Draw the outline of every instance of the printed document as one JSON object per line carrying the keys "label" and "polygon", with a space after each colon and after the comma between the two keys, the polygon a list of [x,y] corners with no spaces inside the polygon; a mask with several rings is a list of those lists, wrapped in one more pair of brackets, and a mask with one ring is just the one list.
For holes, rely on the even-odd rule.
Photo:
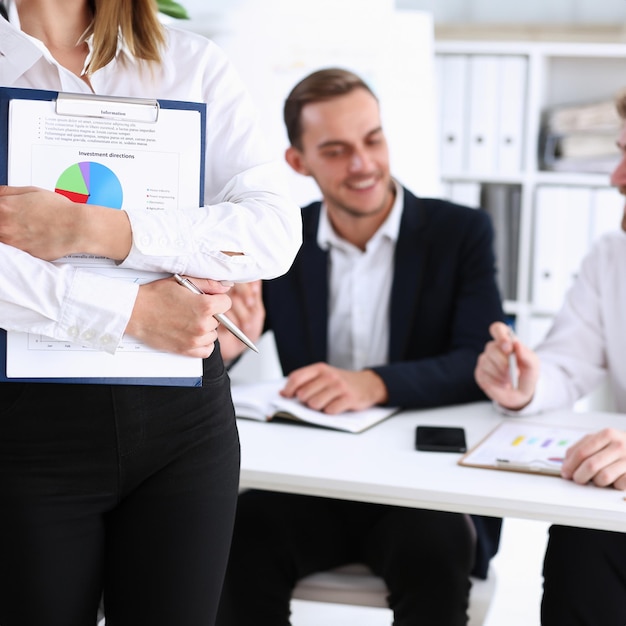
{"label": "printed document", "polygon": [[[34,100],[15,98],[9,102],[8,184],[17,186],[31,185],[55,191],[77,202],[152,213],[177,211],[199,206],[203,159],[200,109],[154,107],[157,101],[151,101],[154,119],[147,119],[136,111],[142,107],[132,100],[103,100],[106,117],[92,117],[93,101],[72,101],[72,114],[58,114],[55,100]],[[122,344],[114,356],[73,343],[33,334],[9,332],[7,336],[7,378],[142,378],[146,377],[199,378],[202,371],[202,360],[156,351],[129,337]],[[158,274],[120,269],[111,259],[79,254],[59,259],[56,263],[69,263],[122,280],[143,283],[163,276]]]}
{"label": "printed document", "polygon": [[471,466],[492,469],[510,470],[534,473],[560,475],[561,466],[568,448],[590,432],[589,431],[570,427],[526,422],[515,417],[503,421],[478,444],[459,460],[460,465]]}

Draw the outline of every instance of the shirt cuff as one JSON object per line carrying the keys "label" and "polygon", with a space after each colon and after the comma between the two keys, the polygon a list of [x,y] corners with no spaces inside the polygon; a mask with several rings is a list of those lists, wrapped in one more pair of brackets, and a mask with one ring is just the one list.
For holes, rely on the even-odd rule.
{"label": "shirt cuff", "polygon": [[84,345],[91,348],[113,354],[120,345],[134,306],[139,287],[136,283],[117,279],[91,272],[77,270],[68,297],[64,304],[56,337]]}
{"label": "shirt cuff", "polygon": [[183,271],[189,256],[195,252],[196,245],[193,238],[189,221],[184,215],[182,211],[174,211],[168,214],[161,214],[157,221],[150,213],[138,211],[127,211],[132,231],[132,244],[130,252],[120,266],[151,271],[158,271],[174,273],[179,273]]}

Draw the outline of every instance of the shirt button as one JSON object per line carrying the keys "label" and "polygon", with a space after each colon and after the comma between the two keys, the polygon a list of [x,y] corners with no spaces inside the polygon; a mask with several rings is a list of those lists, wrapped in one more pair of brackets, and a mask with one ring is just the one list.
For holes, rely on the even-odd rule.
{"label": "shirt button", "polygon": [[67,332],[70,337],[78,337],[79,333],[79,329],[77,326],[73,326],[68,328]]}

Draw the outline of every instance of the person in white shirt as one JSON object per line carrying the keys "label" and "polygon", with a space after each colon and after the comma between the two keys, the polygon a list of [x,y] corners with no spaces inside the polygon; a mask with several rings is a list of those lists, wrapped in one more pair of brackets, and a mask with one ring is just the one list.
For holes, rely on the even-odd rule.
{"label": "person in white shirt", "polygon": [[[534,351],[510,336],[508,328],[502,323],[494,323],[490,329],[493,340],[487,343],[477,362],[475,373],[476,381],[502,412],[513,415],[526,415],[569,406],[594,389],[608,376],[616,410],[626,413],[626,334],[623,329],[626,303],[626,210],[621,229],[601,236],[584,259],[577,279],[567,294],[563,305],[546,337]],[[543,626],[583,625],[592,626],[622,625],[626,623],[626,534],[555,525],[551,527],[544,565],[544,588],[541,611]],[[626,490],[626,421],[624,431],[606,428],[585,437],[567,451],[561,472],[562,478],[580,483]],[[617,143],[623,157],[611,175],[611,183],[622,195],[626,195],[626,92],[616,100],[617,110],[624,124]],[[509,355],[514,355],[519,372],[517,389],[512,386],[509,369]]]}
{"label": "person in white shirt", "polygon": [[[227,292],[233,282],[273,278],[288,270],[302,241],[300,209],[289,199],[279,163],[272,160],[250,98],[223,52],[207,38],[160,23],[155,0],[16,0],[4,3],[8,19],[0,18],[0,86],[207,103],[204,202],[175,211],[149,211],[133,205],[120,209],[76,203],[53,191],[32,187],[0,187],[0,329],[32,333],[114,354],[126,335],[161,351],[203,359],[202,387],[4,382],[0,386],[0,618],[1,626],[93,626],[102,595],[108,625],[212,626],[227,560],[238,488],[239,448],[228,379],[216,341],[217,313],[227,312],[231,302]],[[62,262],[50,262],[78,252],[111,258],[122,268],[188,275],[208,294],[198,297],[170,277],[139,285]]]}

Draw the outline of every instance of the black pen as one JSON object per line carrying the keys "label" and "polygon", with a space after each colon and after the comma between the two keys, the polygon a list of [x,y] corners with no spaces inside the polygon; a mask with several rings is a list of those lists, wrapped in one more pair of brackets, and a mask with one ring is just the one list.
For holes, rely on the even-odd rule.
{"label": "black pen", "polygon": [[[213,316],[228,330],[252,350],[258,353],[258,349],[250,339],[227,317],[223,314],[219,313]],[[187,278],[182,277],[178,274],[174,274],[174,277],[177,282],[191,291],[199,295],[206,295],[200,288]]]}

